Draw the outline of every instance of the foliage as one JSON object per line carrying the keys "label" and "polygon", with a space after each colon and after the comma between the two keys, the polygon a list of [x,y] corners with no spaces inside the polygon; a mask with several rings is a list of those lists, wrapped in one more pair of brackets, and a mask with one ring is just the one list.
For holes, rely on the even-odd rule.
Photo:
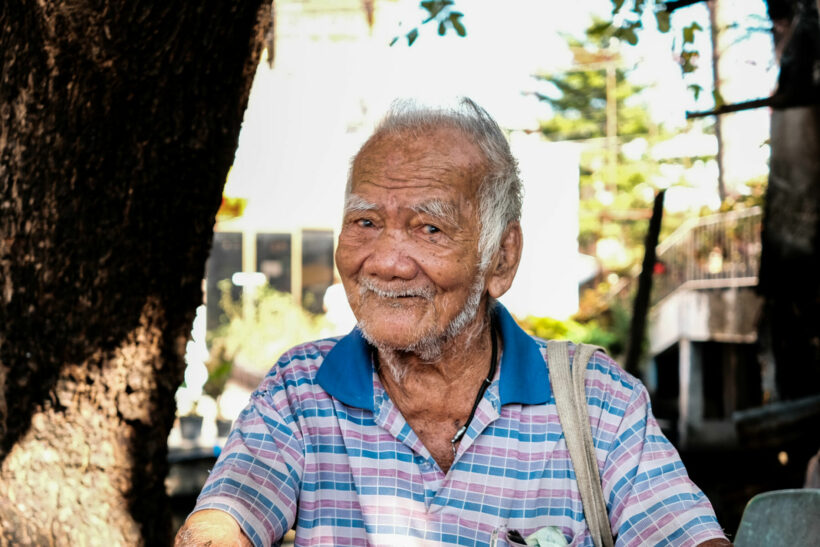
{"label": "foliage", "polygon": [[203,392],[216,399],[224,390],[233,368],[233,362],[224,355],[224,344],[219,344],[217,350],[212,352],[206,366],[208,370],[208,378],[203,387]]}
{"label": "foliage", "polygon": [[516,321],[526,332],[543,339],[571,340],[576,343],[587,343],[604,347],[612,355],[618,355],[622,352],[626,338],[609,324],[605,324],[598,320],[591,320],[580,322],[573,319],[561,320],[548,317],[541,317],[530,316]]}
{"label": "foliage", "polygon": [[209,334],[210,358],[207,364],[209,379],[205,389],[209,394],[220,393],[235,363],[257,372],[266,372],[285,351],[297,344],[323,336],[328,325],[323,315],[315,315],[306,311],[294,301],[290,294],[280,292],[266,285],[255,290],[251,302],[234,301],[231,296],[231,280],[220,281],[221,298],[220,302],[227,321]]}
{"label": "foliage", "polygon": [[[612,36],[611,23],[594,19],[583,41],[570,37],[566,38],[578,67],[562,73],[538,76],[552,87],[553,92],[538,95],[540,99],[548,103],[554,112],[552,118],[541,123],[542,134],[553,140],[581,140],[583,145],[580,166],[580,193],[579,246],[582,253],[599,256],[605,269],[625,275],[643,256],[643,239],[655,190],[652,181],[659,173],[657,162],[645,156],[651,142],[662,133],[652,121],[645,105],[640,100],[641,87],[628,82],[628,73],[615,49],[609,47]],[[615,104],[615,142],[607,140],[607,71],[612,78],[610,92]],[[643,147],[643,152],[626,157],[621,144],[628,141]],[[609,252],[598,252],[608,246]]]}
{"label": "foliage", "polygon": [[[674,3],[667,0],[653,0],[649,3],[645,0],[611,0],[613,5],[613,21],[609,23],[612,35],[632,45],[638,44],[638,31],[643,28],[644,14],[651,9],[658,30],[664,34],[672,29],[670,19],[671,11],[675,9]],[[703,27],[696,22],[692,22],[691,24],[681,29],[681,49],[679,53],[679,60],[683,74],[694,72],[697,68],[699,53],[694,47],[696,32],[703,31]],[[701,91],[700,86],[691,86],[695,95]],[[687,2],[679,2],[680,5]]]}
{"label": "foliage", "polygon": [[[462,37],[466,36],[466,28],[461,20],[464,13],[454,10],[454,0],[426,0],[420,2],[420,7],[427,12],[426,18],[421,21],[421,25],[432,23],[438,23],[438,35],[443,36],[447,33],[448,29],[452,29],[458,35]],[[409,46],[412,46],[419,36],[419,31],[418,27],[414,27],[405,34]],[[398,42],[399,38],[397,35],[390,43],[391,46]]]}
{"label": "foliage", "polygon": [[[720,208],[720,212],[725,212],[734,210],[745,209],[757,206],[762,208],[764,206],[767,183],[767,177],[760,177],[760,178],[747,181],[745,185],[749,192],[747,195],[736,195],[728,197],[723,202]],[[713,212],[701,212],[702,217]]]}
{"label": "foliage", "polygon": [[239,197],[231,197],[223,195],[221,205],[217,212],[216,217],[216,221],[224,221],[242,216],[247,205],[247,199]]}
{"label": "foliage", "polygon": [[578,68],[559,74],[537,75],[538,79],[546,82],[555,89],[553,95],[537,94],[538,98],[548,103],[557,115],[541,124],[541,131],[546,137],[573,140],[605,137],[607,116],[607,65],[611,65],[615,78],[614,98],[616,105],[617,131],[619,135],[643,135],[648,133],[652,124],[644,105],[633,100],[643,89],[627,81],[627,71],[623,68],[621,59],[614,49],[609,48],[610,35],[604,22],[594,18],[592,25],[586,31],[584,41],[569,36],[565,38]]}
{"label": "foliage", "polygon": [[585,289],[581,292],[579,309],[574,318],[583,324],[595,321],[597,325],[611,335],[613,341],[606,345],[610,355],[617,356],[625,353],[631,327],[632,308],[635,284],[632,278],[621,278],[616,286],[612,286],[606,281],[599,283],[593,287]]}
{"label": "foliage", "polygon": [[[630,82],[613,38],[619,36],[611,22],[594,20],[581,41],[568,36],[567,40],[578,68],[559,74],[541,76],[555,89],[555,94],[539,96],[555,111],[553,118],[541,124],[542,131],[549,139],[575,139],[583,145],[580,165],[579,248],[581,252],[598,257],[603,272],[582,291],[579,312],[572,322],[531,321],[533,330],[551,337],[564,338],[603,345],[614,357],[624,353],[629,338],[631,307],[627,281],[634,277],[645,252],[644,242],[654,199],[659,187],[671,184],[685,184],[685,180],[670,180],[668,173],[657,159],[649,155],[653,145],[672,136],[653,121],[641,98],[642,88]],[[615,102],[615,135],[607,132],[607,71],[609,75],[610,98]],[[667,215],[663,224],[663,234],[669,234],[684,220],[685,214]],[[691,166],[693,159],[669,160],[663,163],[682,162]]]}

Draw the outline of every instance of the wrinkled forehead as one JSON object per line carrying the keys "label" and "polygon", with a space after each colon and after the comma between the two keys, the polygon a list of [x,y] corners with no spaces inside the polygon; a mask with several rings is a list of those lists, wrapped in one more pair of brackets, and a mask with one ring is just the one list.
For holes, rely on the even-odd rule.
{"label": "wrinkled forehead", "polygon": [[483,153],[470,137],[457,128],[447,126],[429,127],[423,131],[417,128],[377,133],[365,143],[355,158],[352,167],[352,184],[397,173],[404,177],[416,173],[420,176],[443,180],[449,177],[457,179],[465,179],[471,182],[469,190],[475,192],[486,171],[486,163]]}

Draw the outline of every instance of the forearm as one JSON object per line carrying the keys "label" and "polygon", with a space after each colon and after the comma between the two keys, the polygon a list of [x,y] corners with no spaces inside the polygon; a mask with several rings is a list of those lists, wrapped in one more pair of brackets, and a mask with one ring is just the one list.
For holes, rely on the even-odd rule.
{"label": "forearm", "polygon": [[177,534],[174,545],[176,547],[252,547],[252,544],[233,517],[227,513],[222,511],[209,509],[196,512],[189,517]]}

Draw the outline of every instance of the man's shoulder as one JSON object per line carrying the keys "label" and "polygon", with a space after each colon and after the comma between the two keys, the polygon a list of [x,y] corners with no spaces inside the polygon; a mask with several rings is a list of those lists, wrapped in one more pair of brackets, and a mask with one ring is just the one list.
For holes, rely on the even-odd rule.
{"label": "man's shoulder", "polygon": [[283,354],[264,377],[257,390],[259,392],[269,391],[273,388],[292,387],[297,387],[307,384],[314,385],[316,375],[326,356],[344,336],[340,335],[332,337],[306,342],[293,347]]}
{"label": "man's shoulder", "polygon": [[[594,393],[587,393],[594,396],[596,391],[606,392],[612,394],[618,394],[620,398],[625,397],[629,399],[634,391],[642,387],[641,381],[627,372],[610,356],[602,349],[593,353],[588,362],[586,376],[588,388]],[[547,347],[550,341],[532,336],[539,348],[549,369],[549,360],[547,352]],[[568,349],[571,363],[578,347],[576,343],[570,341]]]}
{"label": "man's shoulder", "polygon": [[[591,424],[593,437],[598,447],[611,447],[614,436],[625,420],[631,421],[643,419],[649,411],[649,399],[644,386],[639,380],[619,366],[615,360],[602,351],[595,351],[587,363],[585,382],[586,386],[587,408]],[[539,346],[549,369],[547,350],[548,341],[536,339]],[[569,346],[570,362],[573,359],[578,346],[571,342]]]}

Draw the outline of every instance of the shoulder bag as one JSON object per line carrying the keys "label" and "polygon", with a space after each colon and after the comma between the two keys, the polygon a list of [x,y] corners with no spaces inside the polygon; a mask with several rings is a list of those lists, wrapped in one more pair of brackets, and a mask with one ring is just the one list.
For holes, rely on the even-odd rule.
{"label": "shoulder bag", "polygon": [[613,547],[614,543],[603,493],[590,427],[585,387],[585,375],[588,361],[595,352],[602,349],[596,346],[585,344],[576,345],[573,363],[570,368],[568,342],[564,341],[550,341],[547,346],[548,368],[559,418],[574,469],[587,524],[596,547]]}

